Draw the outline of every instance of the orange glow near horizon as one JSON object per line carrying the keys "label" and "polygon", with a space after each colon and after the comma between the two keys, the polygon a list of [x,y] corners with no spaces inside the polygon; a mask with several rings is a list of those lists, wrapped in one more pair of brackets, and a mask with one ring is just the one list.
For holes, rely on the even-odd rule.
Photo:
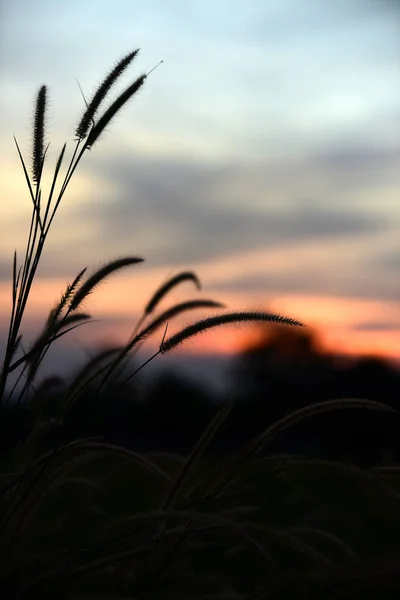
{"label": "orange glow near horizon", "polygon": [[[257,301],[248,294],[219,293],[217,289],[206,295],[226,303],[229,310],[265,310],[294,318],[302,322],[315,333],[323,349],[328,352],[351,355],[375,355],[400,362],[400,324],[398,306],[395,302],[302,294],[270,294],[273,301],[266,295],[259,295]],[[166,277],[163,268],[153,272],[139,268],[131,279],[116,278],[101,286],[85,303],[84,311],[89,312],[98,323],[84,326],[79,332],[73,332],[72,339],[78,339],[86,344],[118,344],[126,341],[151,294]],[[176,352],[231,354],[239,352],[256,339],[260,330],[256,324],[240,325],[233,324],[205,332],[182,345]],[[65,280],[38,280],[32,290],[27,321],[28,332],[40,329],[48,311],[57,301],[65,287]],[[4,332],[10,303],[10,290],[8,284],[0,283],[0,325]],[[168,336],[210,312],[196,311],[192,314],[187,313],[178,321],[170,322]],[[370,330],[361,328],[364,322],[377,322],[382,324],[382,329]],[[161,330],[148,344],[149,349],[155,349],[162,336]],[[182,291],[172,294],[168,306],[182,299]],[[193,298],[193,291],[189,284],[181,287],[188,296]]]}

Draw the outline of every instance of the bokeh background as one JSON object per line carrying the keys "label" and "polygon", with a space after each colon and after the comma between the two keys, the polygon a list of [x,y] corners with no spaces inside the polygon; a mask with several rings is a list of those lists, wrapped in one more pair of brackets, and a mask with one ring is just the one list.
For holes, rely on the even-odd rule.
{"label": "bokeh background", "polygon": [[[82,267],[93,269],[120,255],[144,256],[146,262],[111,280],[88,299],[87,308],[99,322],[71,336],[69,349],[74,355],[91,344],[125,340],[151,293],[167,277],[183,269],[195,270],[204,285],[203,296],[221,300],[231,309],[268,309],[301,320],[316,331],[325,349],[346,354],[375,354],[400,363],[400,93],[399,44],[400,6],[395,0],[247,0],[176,0],[50,1],[9,0],[1,2],[0,69],[1,92],[0,107],[1,196],[0,209],[0,340],[4,340],[10,306],[12,253],[16,248],[22,258],[31,207],[13,140],[14,134],[29,160],[34,97],[41,83],[48,84],[50,96],[48,177],[65,139],[73,149],[74,130],[84,107],[77,80],[88,97],[117,59],[136,47],[142,50],[120,82],[119,89],[163,60],[131,103],[127,105],[80,166],[58,214],[34,290],[24,327],[27,337],[34,334],[64,288]],[[233,327],[204,335],[185,347],[185,352],[223,357],[233,354],[257,331]],[[170,302],[195,295],[189,284],[175,291]]]}

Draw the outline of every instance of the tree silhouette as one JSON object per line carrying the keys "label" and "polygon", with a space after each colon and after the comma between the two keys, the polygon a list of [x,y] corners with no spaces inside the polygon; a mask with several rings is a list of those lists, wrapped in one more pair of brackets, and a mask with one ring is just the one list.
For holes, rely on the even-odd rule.
{"label": "tree silhouette", "polygon": [[[235,361],[232,376],[236,379],[237,398],[236,423],[233,427],[239,427],[240,420],[243,434],[247,437],[252,433],[259,431],[266,425],[294,410],[315,402],[340,398],[359,398],[375,400],[400,409],[400,372],[383,359],[373,357],[345,358],[325,351],[314,330],[284,329],[278,325],[261,328],[259,338],[245,349]],[[277,447],[290,451],[309,452],[334,458],[347,457],[358,462],[376,461],[385,450],[395,454],[399,452],[398,431],[400,423],[391,416],[350,409],[318,417],[314,417],[284,436]]]}

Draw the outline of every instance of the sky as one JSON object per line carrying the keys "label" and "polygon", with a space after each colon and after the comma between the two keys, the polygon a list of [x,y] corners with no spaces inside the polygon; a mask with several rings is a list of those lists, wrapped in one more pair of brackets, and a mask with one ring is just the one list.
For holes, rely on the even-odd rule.
{"label": "sky", "polygon": [[[327,348],[350,353],[375,353],[400,360],[400,6],[397,0],[229,0],[173,0],[53,1],[3,0],[0,4],[0,194],[0,339],[6,328],[10,305],[10,276],[14,248],[22,256],[31,207],[13,139],[14,134],[29,163],[34,98],[41,84],[48,85],[50,102],[47,134],[50,145],[46,175],[47,183],[64,140],[72,151],[75,130],[84,106],[77,81],[88,99],[109,69],[131,49],[141,50],[119,83],[115,93],[163,60],[81,163],[58,212],[32,294],[24,328],[32,334],[67,284],[84,266],[94,269],[111,259],[126,255],[143,257],[145,262],[110,280],[88,299],[87,310],[101,322],[85,327],[84,342],[126,339],[150,294],[170,275],[189,269],[195,271],[204,285],[200,297],[220,300],[231,310],[271,310],[317,328]],[[190,345],[194,352],[236,352],[249,331],[233,327],[203,336]],[[168,303],[200,296],[189,283],[174,291]],[[204,314],[195,312],[184,324]]]}

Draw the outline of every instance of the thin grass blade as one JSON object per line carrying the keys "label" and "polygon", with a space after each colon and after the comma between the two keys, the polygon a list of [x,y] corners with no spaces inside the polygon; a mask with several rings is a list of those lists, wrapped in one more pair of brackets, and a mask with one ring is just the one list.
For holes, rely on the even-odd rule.
{"label": "thin grass blade", "polygon": [[64,156],[66,148],[66,144],[65,142],[58,158],[55,169],[51,186],[48,199],[46,208],[43,219],[43,227],[45,227],[50,209],[52,199],[54,192],[55,187]]}
{"label": "thin grass blade", "polygon": [[28,171],[17,141],[14,135],[14,140],[16,145],[19,156],[23,169],[25,177],[31,197],[32,201],[35,207],[35,196],[29,176]]}
{"label": "thin grass blade", "polygon": [[329,400],[310,405],[294,411],[277,421],[266,429],[250,443],[244,451],[245,456],[249,456],[260,451],[277,435],[292,426],[307,418],[334,410],[353,409],[361,409],[374,410],[399,414],[395,409],[377,401],[362,399],[348,399],[343,399]]}

